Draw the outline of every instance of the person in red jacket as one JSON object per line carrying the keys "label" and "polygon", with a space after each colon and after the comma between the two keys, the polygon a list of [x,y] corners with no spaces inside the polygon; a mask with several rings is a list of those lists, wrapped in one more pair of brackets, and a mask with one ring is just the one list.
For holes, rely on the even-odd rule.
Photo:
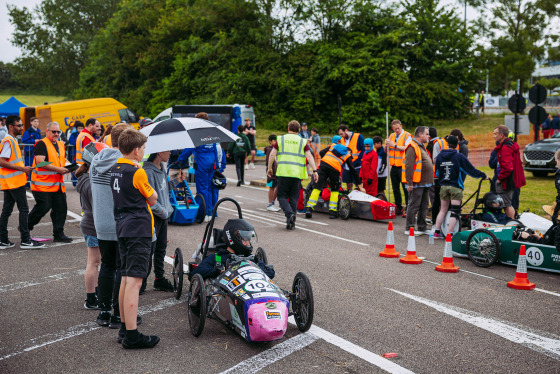
{"label": "person in red jacket", "polygon": [[373,196],[377,196],[378,180],[377,170],[378,168],[378,155],[373,146],[373,139],[367,138],[364,142],[365,151],[362,160],[362,165],[359,176],[361,178],[367,194]]}
{"label": "person in red jacket", "polygon": [[510,219],[515,219],[515,210],[512,206],[513,193],[515,188],[520,188],[526,185],[523,167],[522,165],[519,145],[508,137],[509,131],[508,127],[503,125],[495,128],[493,135],[497,145],[495,149],[497,153],[497,157],[500,168],[500,172],[497,177],[496,184],[496,192],[501,196],[504,201],[505,209],[505,213]]}

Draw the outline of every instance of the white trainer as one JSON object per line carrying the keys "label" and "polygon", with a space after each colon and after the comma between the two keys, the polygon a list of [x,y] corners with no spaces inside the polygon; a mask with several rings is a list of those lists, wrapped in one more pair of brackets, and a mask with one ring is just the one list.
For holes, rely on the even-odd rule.
{"label": "white trainer", "polygon": [[249,166],[250,169],[255,169],[255,167],[254,163],[250,163]]}
{"label": "white trainer", "polygon": [[249,165],[247,164],[245,164],[244,167],[245,170],[248,170],[249,169]]}

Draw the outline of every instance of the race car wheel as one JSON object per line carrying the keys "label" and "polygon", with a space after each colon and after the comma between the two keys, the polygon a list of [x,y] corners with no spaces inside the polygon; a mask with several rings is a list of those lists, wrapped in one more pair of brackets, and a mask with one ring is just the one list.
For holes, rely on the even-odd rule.
{"label": "race car wheel", "polygon": [[190,329],[192,334],[197,337],[201,335],[205,324],[207,309],[206,291],[204,281],[200,274],[195,274],[191,280],[190,289],[187,301],[188,307],[188,320]]}
{"label": "race car wheel", "polygon": [[484,229],[476,229],[470,233],[467,239],[466,244],[467,253],[470,260],[476,265],[480,267],[488,267],[494,264],[498,260],[500,249],[500,243],[494,234],[488,230]]}
{"label": "race car wheel", "polygon": [[[450,219],[451,213],[452,212],[448,211],[444,218],[444,219],[441,226],[441,230],[443,235],[446,236],[449,231],[448,228],[449,221]],[[456,233],[461,231],[461,219],[457,219],[455,225],[453,229],[453,233]],[[432,217],[432,222],[436,223],[435,222],[435,221]]]}
{"label": "race car wheel", "polygon": [[258,247],[255,253],[255,255],[254,257],[258,265],[258,261],[262,261],[263,263],[267,265],[268,263],[267,256],[265,251],[262,247]]}
{"label": "race car wheel", "polygon": [[309,330],[313,322],[314,308],[314,302],[311,284],[306,274],[302,272],[298,272],[294,279],[292,289],[293,295],[291,299],[291,306],[297,327],[301,332],[305,332]]}
{"label": "race car wheel", "polygon": [[197,214],[195,220],[198,224],[203,222],[206,215],[206,205],[205,200],[203,196],[199,194],[196,194],[195,199],[195,201],[199,206]]}
{"label": "race car wheel", "polygon": [[183,260],[182,252],[180,248],[177,248],[174,253],[173,272],[172,271],[173,277],[173,290],[175,298],[178,299],[181,297],[183,284],[183,279],[184,275],[183,266],[184,265]]}
{"label": "race car wheel", "polygon": [[342,220],[346,220],[350,217],[351,213],[351,202],[348,196],[347,195],[343,195],[341,194],[339,198],[338,205],[338,212],[339,216]]}

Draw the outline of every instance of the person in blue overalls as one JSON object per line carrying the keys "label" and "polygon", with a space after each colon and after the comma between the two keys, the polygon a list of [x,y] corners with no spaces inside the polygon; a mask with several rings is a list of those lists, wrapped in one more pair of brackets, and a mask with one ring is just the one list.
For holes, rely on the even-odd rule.
{"label": "person in blue overalls", "polygon": [[[224,152],[219,143],[213,143],[192,148],[186,148],[179,157],[179,162],[185,162],[194,153],[196,191],[203,196],[206,204],[206,213],[205,222],[208,222],[211,218],[213,208],[218,199],[218,189],[213,186],[212,181],[215,171],[222,173],[226,165],[226,160]],[[208,120],[208,115],[203,112],[196,114],[196,118],[199,118]]]}

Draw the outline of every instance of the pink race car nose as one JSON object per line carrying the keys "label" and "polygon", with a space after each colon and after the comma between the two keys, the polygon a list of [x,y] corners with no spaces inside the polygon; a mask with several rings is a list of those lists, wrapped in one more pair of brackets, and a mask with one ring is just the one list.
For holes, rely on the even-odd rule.
{"label": "pink race car nose", "polygon": [[250,305],[247,315],[248,329],[250,340],[264,342],[277,340],[282,338],[285,333],[287,328],[288,312],[285,302],[279,301],[269,301]]}

